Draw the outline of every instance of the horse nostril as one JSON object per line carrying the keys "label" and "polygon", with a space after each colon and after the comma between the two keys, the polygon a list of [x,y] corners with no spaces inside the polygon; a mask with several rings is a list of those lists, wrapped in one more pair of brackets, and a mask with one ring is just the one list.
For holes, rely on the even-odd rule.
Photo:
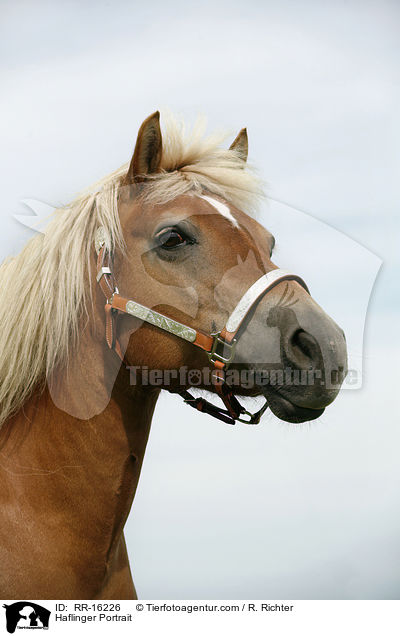
{"label": "horse nostril", "polygon": [[310,334],[301,329],[297,329],[292,336],[290,340],[290,343],[295,354],[299,357],[303,357],[303,356],[309,360],[315,360],[318,356],[319,351],[319,347],[317,342],[315,338]]}

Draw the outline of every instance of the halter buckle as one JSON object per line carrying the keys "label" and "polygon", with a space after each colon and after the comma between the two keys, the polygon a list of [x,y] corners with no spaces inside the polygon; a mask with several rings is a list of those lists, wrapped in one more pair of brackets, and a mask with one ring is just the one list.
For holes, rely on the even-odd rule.
{"label": "halter buckle", "polygon": [[[118,287],[115,286],[112,295],[108,298],[106,299],[106,303],[112,306],[114,298],[115,295],[119,295],[119,292]],[[115,308],[112,308],[114,312],[115,311],[119,311]]]}
{"label": "halter buckle", "polygon": [[[217,361],[221,362],[226,365],[229,365],[234,359],[237,340],[233,339],[231,343],[227,342],[224,338],[221,338],[220,332],[215,334],[211,334],[213,337],[213,343],[212,348],[208,355],[210,362],[214,363]],[[226,349],[228,349],[228,353],[226,355]]]}

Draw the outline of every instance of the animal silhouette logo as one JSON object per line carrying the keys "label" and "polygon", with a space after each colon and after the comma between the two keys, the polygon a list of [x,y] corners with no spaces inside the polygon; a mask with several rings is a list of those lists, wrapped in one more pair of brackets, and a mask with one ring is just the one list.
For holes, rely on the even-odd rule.
{"label": "animal silhouette logo", "polygon": [[3,606],[6,610],[6,626],[9,633],[13,634],[17,628],[20,629],[48,629],[49,619],[51,612],[47,609],[37,604],[30,601],[20,601],[9,605],[5,604]]}

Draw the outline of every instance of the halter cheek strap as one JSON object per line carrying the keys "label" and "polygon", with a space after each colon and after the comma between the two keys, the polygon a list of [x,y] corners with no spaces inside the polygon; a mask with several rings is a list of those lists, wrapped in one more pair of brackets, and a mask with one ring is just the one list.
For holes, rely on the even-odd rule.
{"label": "halter cheek strap", "polygon": [[225,326],[220,332],[209,334],[179,322],[167,316],[120,295],[114,279],[112,254],[106,244],[104,236],[96,240],[97,262],[97,280],[105,296],[106,340],[109,348],[114,350],[125,364],[125,361],[117,335],[117,318],[120,313],[131,315],[191,343],[206,352],[209,360],[213,365],[212,381],[216,391],[226,408],[218,407],[201,397],[196,398],[186,389],[170,390],[181,395],[186,403],[198,410],[230,424],[240,421],[249,424],[257,424],[268,406],[266,401],[260,410],[252,414],[241,405],[225,381],[225,371],[234,360],[236,345],[247,323],[250,313],[264,295],[284,280],[295,280],[309,293],[307,286],[299,276],[282,269],[275,269],[261,276],[244,294],[229,317]]}

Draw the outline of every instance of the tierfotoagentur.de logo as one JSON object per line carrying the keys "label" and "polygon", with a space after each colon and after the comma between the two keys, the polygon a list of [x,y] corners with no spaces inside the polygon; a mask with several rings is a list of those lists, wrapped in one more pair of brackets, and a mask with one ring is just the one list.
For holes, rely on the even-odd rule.
{"label": "tierfotoagentur.de logo", "polygon": [[9,605],[5,604],[2,606],[5,608],[6,620],[6,627],[8,632],[12,634],[14,633],[16,629],[48,629],[50,616],[51,612],[47,609],[37,604],[30,601],[20,601]]}

